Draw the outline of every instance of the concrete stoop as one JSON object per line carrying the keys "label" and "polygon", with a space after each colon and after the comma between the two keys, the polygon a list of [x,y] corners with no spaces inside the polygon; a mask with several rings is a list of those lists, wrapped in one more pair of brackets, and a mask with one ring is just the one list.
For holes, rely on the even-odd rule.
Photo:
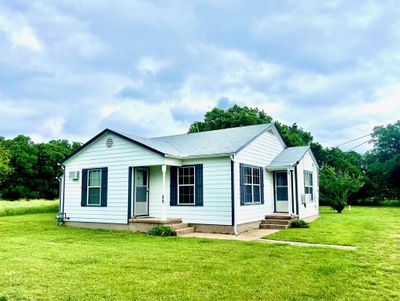
{"label": "concrete stoop", "polygon": [[139,217],[135,218],[132,218],[128,221],[130,222],[129,226],[131,231],[148,232],[155,226],[160,224],[164,225],[169,226],[175,230],[178,236],[194,232],[195,228],[190,226],[186,223],[182,223],[182,219],[178,218],[169,218],[164,221],[158,218],[146,217]]}
{"label": "concrete stoop", "polygon": [[298,220],[298,216],[296,215],[282,214],[273,214],[265,216],[265,217],[260,224],[260,229],[287,229],[294,220]]}

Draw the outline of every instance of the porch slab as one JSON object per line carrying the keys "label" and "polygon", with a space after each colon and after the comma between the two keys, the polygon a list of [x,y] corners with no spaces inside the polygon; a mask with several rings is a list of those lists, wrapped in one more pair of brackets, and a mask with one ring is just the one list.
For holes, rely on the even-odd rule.
{"label": "porch slab", "polygon": [[194,237],[198,238],[221,239],[229,240],[250,241],[256,241],[260,239],[265,236],[270,235],[279,231],[280,230],[272,229],[253,229],[255,230],[250,230],[246,232],[243,232],[237,235],[228,234],[210,233],[201,233],[197,232],[186,234],[181,235],[181,237]]}

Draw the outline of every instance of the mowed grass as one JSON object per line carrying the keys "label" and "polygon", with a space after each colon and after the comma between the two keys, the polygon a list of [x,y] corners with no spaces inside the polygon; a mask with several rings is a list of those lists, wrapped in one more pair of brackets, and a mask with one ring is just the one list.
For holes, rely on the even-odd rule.
{"label": "mowed grass", "polygon": [[144,234],[58,227],[54,220],[54,214],[39,214],[0,218],[0,295],[6,300],[214,300],[400,300],[400,248],[400,208],[357,208],[341,215],[322,209],[322,218],[308,229],[291,230],[274,235],[280,239],[297,237],[297,240],[357,245],[360,249],[352,251],[313,247],[300,247],[249,242],[170,237],[166,238],[152,237]]}
{"label": "mowed grass", "polygon": [[57,212],[58,210],[58,200],[51,200],[53,201],[45,200],[26,200],[10,201],[0,200],[0,216],[10,216],[26,214],[40,213]]}

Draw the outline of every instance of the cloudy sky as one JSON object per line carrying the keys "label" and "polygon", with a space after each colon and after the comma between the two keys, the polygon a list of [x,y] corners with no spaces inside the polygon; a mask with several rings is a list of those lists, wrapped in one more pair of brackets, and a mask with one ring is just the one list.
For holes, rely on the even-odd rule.
{"label": "cloudy sky", "polygon": [[204,113],[215,106],[225,108],[233,104],[246,105],[263,109],[275,119],[288,123],[296,122],[305,129],[311,131],[316,139],[326,146],[332,146],[369,133],[375,125],[385,124],[400,119],[400,7],[397,1],[235,1],[231,0],[189,1],[85,1],[7,1],[0,1],[0,136],[11,137],[20,134],[30,135],[35,141],[45,141],[52,138],[63,138],[84,141],[106,127],[143,136],[156,136],[186,132],[191,121],[201,119]]}

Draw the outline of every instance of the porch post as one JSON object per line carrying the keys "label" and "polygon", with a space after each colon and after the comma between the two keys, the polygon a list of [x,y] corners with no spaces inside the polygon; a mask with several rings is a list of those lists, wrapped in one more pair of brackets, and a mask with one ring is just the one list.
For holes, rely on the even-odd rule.
{"label": "porch post", "polygon": [[293,184],[291,180],[291,170],[289,169],[287,169],[287,174],[288,192],[288,211],[289,215],[291,215],[293,211],[292,206],[292,186]]}
{"label": "porch post", "polygon": [[161,218],[163,221],[167,220],[167,206],[165,198],[166,192],[166,175],[167,167],[164,163],[162,166],[162,203],[161,214]]}

